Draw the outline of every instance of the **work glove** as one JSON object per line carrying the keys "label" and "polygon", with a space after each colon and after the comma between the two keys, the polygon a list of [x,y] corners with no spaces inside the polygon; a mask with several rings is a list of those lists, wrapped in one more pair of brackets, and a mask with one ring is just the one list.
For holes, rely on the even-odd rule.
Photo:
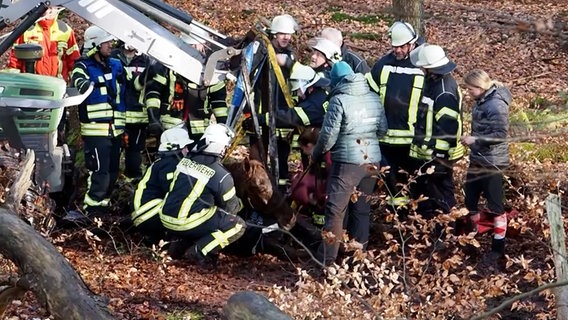
{"label": "work glove", "polygon": [[242,128],[246,131],[251,132],[255,132],[255,129],[254,122],[253,118],[249,116],[250,117],[245,118],[242,123]]}
{"label": "work glove", "polygon": [[281,54],[276,54],[276,59],[279,66],[288,68],[289,69],[293,66],[294,62],[294,61],[290,56],[286,54],[280,53]]}
{"label": "work glove", "polygon": [[148,108],[147,110],[149,122],[147,132],[148,130],[148,136],[159,137],[163,131],[163,127],[160,121],[160,110],[157,108]]}

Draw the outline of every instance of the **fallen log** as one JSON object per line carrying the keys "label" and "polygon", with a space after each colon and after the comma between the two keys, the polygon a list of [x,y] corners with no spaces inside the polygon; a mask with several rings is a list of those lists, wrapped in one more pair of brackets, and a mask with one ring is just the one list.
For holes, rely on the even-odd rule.
{"label": "fallen log", "polygon": [[291,320],[292,318],[283,312],[265,297],[257,293],[248,291],[241,291],[232,295],[223,309],[224,314],[228,320]]}
{"label": "fallen log", "polygon": [[0,208],[0,253],[6,258],[12,261],[19,268],[19,277],[16,286],[33,292],[40,303],[54,319],[76,320],[97,319],[113,319],[112,315],[101,302],[101,298],[92,293],[65,257],[58,252],[54,246],[45,239],[29,225],[14,213],[9,211],[4,208]]}

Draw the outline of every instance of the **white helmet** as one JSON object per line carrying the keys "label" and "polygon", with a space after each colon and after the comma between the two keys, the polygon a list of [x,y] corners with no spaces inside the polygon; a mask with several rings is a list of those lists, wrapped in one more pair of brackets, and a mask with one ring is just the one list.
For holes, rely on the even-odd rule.
{"label": "white helmet", "polygon": [[417,41],[418,37],[414,29],[411,24],[404,22],[400,21],[396,21],[390,28],[388,32],[389,32],[389,37],[391,40],[391,45],[395,47],[402,46],[409,43],[413,43]]}
{"label": "white helmet", "polygon": [[184,33],[185,32],[180,33],[180,38],[186,43],[190,45],[201,44],[203,44],[210,40],[211,40],[210,34],[206,30],[192,24],[191,23],[189,27],[190,31],[190,34]]}
{"label": "white helmet", "polygon": [[337,29],[329,27],[327,27],[322,30],[319,37],[327,39],[331,41],[340,47],[343,45],[343,37],[341,32]]}
{"label": "white helmet", "polygon": [[456,68],[456,64],[448,58],[443,48],[437,45],[433,45],[425,43],[410,52],[410,60],[413,65],[427,69],[431,72],[437,74],[446,74],[451,72]]}
{"label": "white helmet", "polygon": [[161,135],[160,139],[160,143],[158,151],[162,152],[167,151],[181,150],[186,146],[194,142],[193,140],[189,138],[189,135],[187,130],[181,127],[174,127],[164,131]]}
{"label": "white helmet", "polygon": [[300,89],[304,93],[306,89],[312,86],[317,84],[321,87],[329,86],[329,80],[322,77],[316,73],[314,69],[308,66],[304,65],[300,63],[295,63],[291,71],[290,78],[290,90],[293,91]]}
{"label": "white helmet", "polygon": [[310,46],[311,48],[320,52],[326,57],[326,59],[334,63],[341,61],[342,58],[341,53],[341,48],[331,41],[327,39],[323,38],[317,38],[310,41]]}
{"label": "white helmet", "polygon": [[94,25],[87,28],[84,33],[84,48],[89,49],[96,47],[103,43],[116,39],[114,36],[97,26]]}
{"label": "white helmet", "polygon": [[204,149],[198,150],[205,153],[222,156],[231,142],[235,135],[233,131],[229,127],[224,124],[210,124],[206,129],[198,144],[194,149],[195,150],[200,147]]}
{"label": "white helmet", "polygon": [[292,16],[288,14],[285,14],[274,17],[271,23],[270,30],[271,34],[283,33],[284,34],[294,34],[298,28],[298,24]]}

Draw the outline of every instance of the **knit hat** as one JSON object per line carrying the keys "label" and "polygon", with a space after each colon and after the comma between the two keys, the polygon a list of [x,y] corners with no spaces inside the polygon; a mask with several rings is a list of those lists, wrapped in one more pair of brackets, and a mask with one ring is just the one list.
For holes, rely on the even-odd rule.
{"label": "knit hat", "polygon": [[346,76],[354,74],[354,72],[350,66],[346,62],[342,61],[335,63],[332,68],[330,73],[331,87],[334,87],[343,80]]}

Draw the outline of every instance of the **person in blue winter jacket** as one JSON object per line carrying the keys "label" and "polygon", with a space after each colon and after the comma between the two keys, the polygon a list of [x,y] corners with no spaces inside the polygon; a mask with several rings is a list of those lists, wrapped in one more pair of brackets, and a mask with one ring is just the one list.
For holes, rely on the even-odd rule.
{"label": "person in blue winter jacket", "polygon": [[356,202],[349,210],[347,222],[348,235],[360,244],[361,249],[365,248],[368,241],[370,220],[370,207],[366,195],[372,194],[376,181],[376,175],[381,159],[381,155],[378,138],[387,132],[387,120],[379,96],[371,90],[363,74],[355,73],[346,62],[339,62],[333,65],[330,75],[331,85],[328,109],[324,119],[318,140],[312,153],[312,161],[317,163],[326,152],[330,151],[332,164],[327,184],[327,199],[325,207],[325,219],[324,230],[330,232],[334,235],[334,241],[323,241],[317,250],[316,257],[325,264],[333,263],[337,257],[339,249],[339,240],[342,239],[344,220],[352,195],[355,189],[361,193]]}

